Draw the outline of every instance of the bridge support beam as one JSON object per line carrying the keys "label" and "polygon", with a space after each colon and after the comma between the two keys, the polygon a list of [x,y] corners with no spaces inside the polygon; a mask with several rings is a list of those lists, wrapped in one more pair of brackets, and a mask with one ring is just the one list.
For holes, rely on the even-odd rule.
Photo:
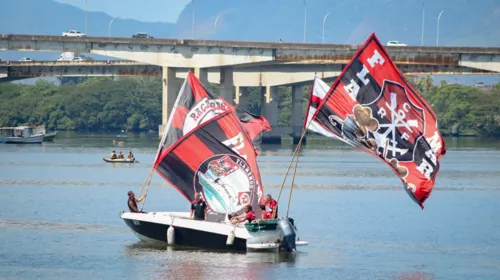
{"label": "bridge support beam", "polygon": [[302,85],[296,85],[292,87],[292,124],[291,122],[292,127],[293,135],[292,133],[294,143],[298,143],[300,139],[303,128],[302,129],[303,123],[303,106],[302,102],[303,98],[304,88]]}
{"label": "bridge support beam", "polygon": [[171,112],[173,107],[179,90],[179,86],[180,86],[176,80],[176,69],[171,67],[162,67],[162,122],[159,128],[159,133],[160,137],[162,136],[167,124],[169,116]]}
{"label": "bridge support beam", "polygon": [[244,87],[236,86],[235,102],[238,107],[239,108],[243,110],[248,110],[249,104],[248,88],[246,87]]}
{"label": "bridge support beam", "polygon": [[208,72],[206,68],[195,68],[194,71],[195,76],[199,79],[202,84],[208,87],[209,82],[208,81]]}
{"label": "bridge support beam", "polygon": [[268,120],[271,126],[277,126],[278,124],[278,106],[277,101],[272,98],[274,97],[272,96],[277,97],[278,93],[278,87],[272,87],[269,86],[265,87],[265,93],[262,104],[263,112],[264,117]]}
{"label": "bridge support beam", "polygon": [[220,68],[220,96],[224,99],[231,104],[234,104],[234,92],[233,73],[233,69],[230,67],[224,67]]}
{"label": "bridge support beam", "polygon": [[[276,98],[278,95],[278,87],[274,86],[268,86],[264,87],[261,87],[262,94],[261,97],[261,108],[262,112],[261,115],[265,117],[268,121],[272,129],[277,128],[278,122],[278,105],[277,101],[273,99],[273,95]],[[281,143],[281,135],[270,133],[265,137],[266,143]]]}

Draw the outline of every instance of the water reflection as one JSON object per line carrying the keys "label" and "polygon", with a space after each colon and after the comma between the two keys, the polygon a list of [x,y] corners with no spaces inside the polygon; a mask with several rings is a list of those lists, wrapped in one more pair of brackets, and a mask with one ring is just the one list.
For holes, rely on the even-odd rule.
{"label": "water reflection", "polygon": [[435,276],[432,274],[424,272],[404,272],[406,273],[401,273],[395,276],[393,279],[398,280],[431,280],[435,279]]}
{"label": "water reflection", "polygon": [[269,279],[269,269],[273,266],[279,264],[285,264],[288,266],[294,266],[296,260],[300,253],[260,252],[247,252],[241,253],[227,252],[220,250],[208,250],[176,246],[170,246],[154,245],[147,242],[139,242],[125,246],[126,255],[134,261],[146,261],[152,265],[150,272],[149,278],[154,279],[198,279],[203,276],[209,275],[214,279]]}

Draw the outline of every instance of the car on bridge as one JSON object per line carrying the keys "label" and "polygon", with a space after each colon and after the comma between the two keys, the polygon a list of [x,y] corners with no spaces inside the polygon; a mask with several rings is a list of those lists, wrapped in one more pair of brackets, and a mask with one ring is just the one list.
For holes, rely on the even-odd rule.
{"label": "car on bridge", "polygon": [[75,37],[85,37],[86,35],[86,34],[79,32],[81,31],[73,30],[69,30],[67,31],[62,33],[62,36]]}
{"label": "car on bridge", "polygon": [[25,58],[22,58],[18,61],[23,62],[28,62],[35,61],[33,60],[28,57],[23,57]]}
{"label": "car on bridge", "polygon": [[137,33],[133,35],[132,34],[132,38],[154,38],[154,37],[147,34],[148,33],[141,32],[139,32]]}
{"label": "car on bridge", "polygon": [[85,59],[81,57],[77,56],[79,57],[75,57],[71,60],[74,61],[85,61]]}
{"label": "car on bridge", "polygon": [[409,46],[406,44],[404,44],[398,41],[389,41],[387,44],[387,46]]}

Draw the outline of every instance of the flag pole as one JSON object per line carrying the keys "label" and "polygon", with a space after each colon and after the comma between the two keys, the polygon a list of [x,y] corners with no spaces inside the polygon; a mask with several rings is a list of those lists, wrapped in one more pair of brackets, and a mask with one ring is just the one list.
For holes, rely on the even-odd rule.
{"label": "flag pole", "polygon": [[[303,130],[297,146],[287,169],[287,171],[283,180],[278,196],[277,201],[279,201],[282,191],[291,167],[295,158],[297,157],[297,163],[298,161],[298,153],[301,147],[303,139],[306,133],[308,128],[312,122],[312,118],[310,119],[308,123],[307,120],[308,114],[304,117],[306,117],[306,124],[307,124]],[[317,78],[316,73],[315,74],[314,81]],[[295,177],[296,168],[295,166],[294,177]],[[308,107],[308,111],[309,113],[309,109]]]}

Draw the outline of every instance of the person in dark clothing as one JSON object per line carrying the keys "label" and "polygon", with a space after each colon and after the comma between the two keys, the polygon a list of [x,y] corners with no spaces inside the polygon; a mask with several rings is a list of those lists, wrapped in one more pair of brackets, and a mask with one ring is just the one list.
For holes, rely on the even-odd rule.
{"label": "person in dark clothing", "polygon": [[143,212],[138,210],[137,202],[139,202],[143,200],[147,195],[148,194],[145,194],[141,197],[137,199],[136,200],[135,195],[133,191],[129,191],[128,194],[129,199],[128,200],[128,207],[131,213],[145,213]]}
{"label": "person in dark clothing", "polygon": [[208,216],[207,209],[208,211],[205,201],[202,200],[201,197],[200,193],[196,192],[195,194],[195,198],[192,202],[191,207],[191,213],[190,218],[196,220],[204,220],[206,221]]}

